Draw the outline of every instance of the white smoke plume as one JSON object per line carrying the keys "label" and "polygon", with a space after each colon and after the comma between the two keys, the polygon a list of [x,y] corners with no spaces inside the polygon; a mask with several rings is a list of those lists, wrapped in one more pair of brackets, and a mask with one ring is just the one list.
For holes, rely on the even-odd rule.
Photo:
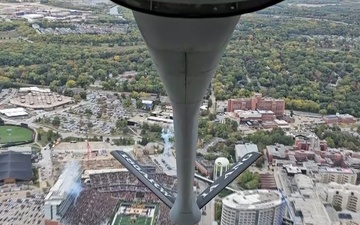
{"label": "white smoke plume", "polygon": [[63,183],[60,188],[61,193],[62,192],[67,193],[73,196],[75,200],[74,199],[74,204],[76,204],[76,201],[80,194],[82,190],[81,179],[80,180],[81,172],[81,167],[77,161],[71,161],[66,164],[61,175],[60,175],[59,179],[63,179]]}
{"label": "white smoke plume", "polygon": [[171,139],[174,137],[173,128],[172,126],[171,126],[166,129],[164,128],[162,131],[161,137],[163,138],[164,142],[164,150],[163,154],[166,155],[170,156],[171,155],[171,151],[172,143],[170,140]]}

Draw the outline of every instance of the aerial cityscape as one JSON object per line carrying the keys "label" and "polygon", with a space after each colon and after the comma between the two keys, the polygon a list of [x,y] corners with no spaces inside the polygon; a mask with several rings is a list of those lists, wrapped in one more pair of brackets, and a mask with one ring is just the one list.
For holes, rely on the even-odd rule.
{"label": "aerial cityscape", "polygon": [[[144,36],[144,24],[139,24],[139,16],[135,19],[131,10],[107,0],[0,0],[0,225],[173,225],[172,208],[128,167],[114,156],[114,152],[121,151],[134,160],[156,187],[176,198],[185,198],[179,191],[189,186],[198,200],[218,178],[225,177],[251,153],[262,154],[257,160],[203,207],[199,207],[201,214],[200,225],[360,225],[360,13],[360,0],[286,0],[273,6],[241,16],[216,69],[210,85],[206,87],[205,98],[197,94],[183,98],[200,98],[199,111],[193,110],[199,117],[197,135],[191,140],[196,147],[195,163],[178,165],[184,155],[176,149],[183,148],[178,139],[190,146],[192,132],[179,137],[178,124],[191,124],[192,116],[179,123],[179,98],[174,100],[174,93],[182,97],[180,88],[173,93],[162,72],[174,72],[175,58],[171,54],[161,59],[169,63],[159,69],[159,61],[153,60],[160,55]],[[185,184],[179,170],[194,170],[194,178]],[[175,78],[172,88],[182,85]],[[174,27],[168,33],[182,33]],[[193,61],[202,66],[203,61]],[[214,33],[222,33],[214,27]]]}

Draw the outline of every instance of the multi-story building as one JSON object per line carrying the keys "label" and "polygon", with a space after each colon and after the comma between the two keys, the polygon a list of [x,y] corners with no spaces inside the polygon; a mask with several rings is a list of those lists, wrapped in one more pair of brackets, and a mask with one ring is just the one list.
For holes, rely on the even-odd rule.
{"label": "multi-story building", "polygon": [[285,101],[282,99],[276,99],[272,98],[262,97],[262,94],[257,93],[253,97],[249,98],[231,99],[228,100],[228,105],[227,110],[228,112],[232,112],[235,110],[257,110],[255,109],[264,110],[269,110],[273,112],[276,116],[282,116],[284,115],[285,107]]}
{"label": "multi-story building", "polygon": [[356,118],[353,116],[349,114],[338,114],[338,113],[335,115],[328,115],[323,117],[323,121],[324,120],[326,124],[345,124],[351,124],[356,123]]}
{"label": "multi-story building", "polygon": [[334,182],[330,183],[327,189],[325,189],[327,201],[331,203],[335,206],[341,207],[341,209],[346,209],[353,212],[360,212],[360,186],[356,185],[346,184],[338,184]]}
{"label": "multi-story building", "polygon": [[340,184],[345,184],[347,183],[355,185],[357,178],[357,174],[352,171],[354,170],[347,168],[335,168],[325,167],[321,167],[319,168],[320,182],[323,183],[327,183],[334,182]]}
{"label": "multi-story building", "polygon": [[221,225],[276,225],[280,224],[283,219],[283,215],[285,206],[282,195],[279,191],[271,190],[253,190],[251,191],[243,191],[229,195],[222,200],[223,205],[222,208]]}
{"label": "multi-story building", "polygon": [[44,208],[45,220],[45,224],[48,225],[60,224],[61,220],[70,206],[78,196],[81,191],[81,175],[80,166],[74,162],[67,165],[67,166],[55,184],[50,190],[45,199]]}
{"label": "multi-story building", "polygon": [[325,140],[321,140],[315,135],[310,135],[306,137],[302,136],[297,136],[295,140],[294,149],[299,150],[321,151],[326,151],[327,149],[327,143]]}

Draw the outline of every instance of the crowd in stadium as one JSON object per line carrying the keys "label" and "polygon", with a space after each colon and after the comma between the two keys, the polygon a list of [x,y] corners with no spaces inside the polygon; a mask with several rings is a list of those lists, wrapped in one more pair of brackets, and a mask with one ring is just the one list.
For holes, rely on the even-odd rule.
{"label": "crowd in stadium", "polygon": [[[122,171],[120,172],[114,172],[95,174],[90,174],[90,181],[91,187],[83,189],[75,204],[70,207],[63,218],[62,222],[65,224],[90,225],[98,225],[110,219],[114,212],[116,206],[119,201],[128,202],[144,202],[149,203],[160,202],[158,198],[133,175],[126,171]],[[176,184],[176,178],[162,174],[153,174],[153,178],[166,187],[173,188]],[[171,225],[169,218],[169,208],[161,202],[158,223],[160,225]]]}
{"label": "crowd in stadium", "polygon": [[93,189],[83,189],[80,195],[74,204],[69,207],[62,220],[62,224],[81,225],[97,225],[101,224],[107,220],[111,217],[118,202],[118,200],[111,197],[111,194],[107,193],[101,193]]}
{"label": "crowd in stadium", "polygon": [[[90,174],[90,179],[91,187],[96,188],[96,189],[106,187],[106,188],[110,187],[119,186],[144,186],[135,176],[126,171],[120,171],[118,172],[114,172],[94,174]],[[156,181],[168,188],[173,190],[176,184],[176,178],[165,174],[154,174],[153,177]],[[98,189],[104,191],[109,190],[107,189]],[[114,191],[117,191],[120,190],[115,188]]]}
{"label": "crowd in stadium", "polygon": [[160,206],[160,210],[159,210],[160,212],[158,221],[158,225],[172,225],[172,224],[169,218],[169,212],[170,210],[165,204],[161,203]]}

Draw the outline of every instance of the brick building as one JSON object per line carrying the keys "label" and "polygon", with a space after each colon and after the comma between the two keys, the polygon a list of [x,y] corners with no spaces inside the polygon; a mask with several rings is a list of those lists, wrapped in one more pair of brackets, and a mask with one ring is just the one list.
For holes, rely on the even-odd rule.
{"label": "brick building", "polygon": [[228,105],[227,110],[228,112],[232,112],[235,110],[269,110],[273,112],[278,117],[282,116],[284,115],[285,107],[285,101],[281,99],[277,99],[265,97],[262,97],[262,94],[258,93],[253,96],[254,97],[249,98],[231,99],[228,100]]}
{"label": "brick building", "polygon": [[323,121],[324,120],[326,124],[351,124],[356,123],[356,118],[349,114],[338,114],[334,115],[328,115],[323,117]]}

